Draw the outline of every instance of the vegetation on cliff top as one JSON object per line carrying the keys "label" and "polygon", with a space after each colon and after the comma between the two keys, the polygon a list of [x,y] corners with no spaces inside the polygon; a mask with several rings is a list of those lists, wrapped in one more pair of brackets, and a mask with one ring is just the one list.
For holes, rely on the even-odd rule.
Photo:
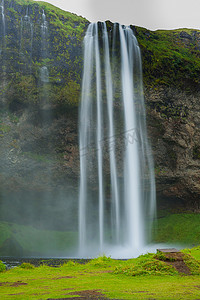
{"label": "vegetation on cliff top", "polygon": [[[77,107],[79,102],[80,94],[80,88],[83,64],[83,39],[89,22],[85,19],[69,12],[64,11],[46,2],[36,2],[32,0],[7,0],[5,4],[6,29],[5,48],[0,58],[1,64],[1,76],[6,77],[6,85],[1,92],[7,100],[10,109],[13,111],[20,109],[28,104],[35,105],[39,105],[44,97],[48,94],[47,102],[51,103],[61,111],[65,111],[72,107]],[[159,85],[174,85],[179,88],[193,90],[198,90],[200,74],[200,31],[183,29],[179,30],[163,31],[159,30],[154,32],[138,27],[133,27],[142,51],[144,82],[147,87],[155,87]],[[41,32],[42,12],[44,9],[48,26],[47,54],[45,58],[41,52]],[[48,67],[50,82],[46,85],[44,93],[44,86],[40,81],[40,71],[43,66]],[[28,10],[33,31],[32,40],[29,25],[23,26],[24,18]],[[109,30],[112,26],[112,23],[107,22]]]}
{"label": "vegetation on cliff top", "polygon": [[165,30],[150,31],[136,26],[135,31],[141,49],[143,61],[144,81],[146,85],[151,86],[161,85],[174,86],[187,90],[199,90],[200,76],[200,31],[189,29]]}
{"label": "vegetation on cliff top", "polygon": [[[46,102],[65,109],[78,105],[79,99],[82,70],[82,44],[84,35],[88,25],[87,20],[74,14],[64,11],[52,5],[45,2],[35,2],[31,0],[8,0],[5,4],[6,31],[5,42],[2,54],[0,58],[2,71],[1,76],[6,84],[1,92],[4,96],[11,111],[16,111],[27,105],[39,105],[42,101],[46,97]],[[42,52],[43,44],[41,31],[42,17],[43,9],[45,13],[48,30],[45,43],[45,54]],[[40,79],[41,73],[41,67],[48,67],[49,75],[49,83],[43,84]],[[24,16],[30,17],[30,20]]]}

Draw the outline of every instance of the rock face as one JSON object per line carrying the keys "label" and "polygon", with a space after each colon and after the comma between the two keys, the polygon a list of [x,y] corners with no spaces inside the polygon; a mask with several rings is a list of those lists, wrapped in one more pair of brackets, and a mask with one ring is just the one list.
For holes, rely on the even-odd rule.
{"label": "rock face", "polygon": [[[78,128],[78,109],[83,60],[82,53],[83,38],[88,24],[87,20],[72,14],[60,10],[48,4],[26,1],[22,5],[20,0],[8,0],[5,4],[6,33],[4,37],[1,29],[0,80],[0,202],[1,209],[0,219],[12,222],[25,223],[33,223],[39,227],[55,228],[60,230],[76,229],[78,192],[79,172]],[[187,210],[198,211],[200,207],[199,197],[200,193],[200,106],[199,102],[200,90],[200,32],[192,30],[163,31],[151,32],[143,28],[133,27],[142,51],[148,131],[154,155],[156,180],[157,196],[159,207],[171,210]],[[48,31],[45,54],[41,51],[42,40],[41,29],[43,9],[46,17]],[[41,70],[44,66],[50,73],[45,83],[41,79]],[[107,22],[108,27],[112,28],[112,24]]]}
{"label": "rock face", "polygon": [[51,5],[44,3],[39,4],[33,1],[19,1],[7,0],[5,4],[5,36],[4,33],[2,19],[0,19],[1,50],[0,57],[0,167],[0,216],[1,220],[26,224],[33,224],[37,227],[44,227],[62,230],[69,230],[77,227],[77,211],[79,171],[78,130],[78,109],[82,68],[82,41],[89,21],[70,13],[64,12]]}
{"label": "rock face", "polygon": [[174,88],[168,88],[164,88],[150,89],[146,91],[147,107],[149,136],[151,136],[151,140],[155,162],[155,170],[158,202],[161,206],[169,209],[184,210],[188,210],[199,211],[200,205],[199,197],[200,193],[200,151],[200,133],[199,94],[188,95],[186,92],[178,90]]}

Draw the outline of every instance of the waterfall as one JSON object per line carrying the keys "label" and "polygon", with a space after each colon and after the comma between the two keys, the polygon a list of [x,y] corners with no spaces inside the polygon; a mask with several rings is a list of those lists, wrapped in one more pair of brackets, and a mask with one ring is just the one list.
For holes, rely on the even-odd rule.
{"label": "waterfall", "polygon": [[154,166],[146,129],[146,121],[143,91],[141,56],[139,46],[131,28],[115,24],[112,30],[108,31],[105,23],[90,23],[84,41],[84,68],[82,84],[82,92],[79,116],[80,175],[79,202],[79,242],[80,256],[91,256],[103,253],[114,256],[123,257],[127,255],[132,257],[141,253],[148,241],[156,206],[155,189]]}
{"label": "waterfall", "polygon": [[[104,46],[104,54],[105,52],[104,58],[105,70],[106,90],[107,106],[108,114],[109,132],[108,137],[110,141],[112,140],[115,134],[114,126],[113,113],[113,90],[112,75],[110,61],[109,45],[108,36],[106,25],[107,24],[103,23],[103,30],[104,38],[103,36]],[[115,147],[115,139],[114,141],[113,139],[112,144],[113,149],[109,152],[110,158],[110,163],[111,185],[111,191],[112,209],[114,217],[113,219],[114,219],[112,223],[112,231],[116,238],[116,241],[119,242],[119,231],[120,227],[119,208],[119,198],[118,183],[116,166]]]}
{"label": "waterfall", "polygon": [[4,7],[4,0],[2,0],[0,7],[1,7],[1,11],[2,25],[2,34],[5,38],[5,22]]}
{"label": "waterfall", "polygon": [[0,33],[2,41],[1,44],[0,50],[0,54],[1,54],[3,47],[4,49],[5,43],[5,21],[4,6],[4,0],[2,0],[0,5],[1,13],[1,20]]}
{"label": "waterfall", "polygon": [[[43,9],[42,17],[41,34],[41,56],[44,61],[47,57],[48,41],[47,43],[48,33],[48,24],[46,20],[46,16],[44,11]],[[40,77],[41,81],[45,83],[49,82],[49,73],[48,69],[46,65],[42,66],[40,72]]]}
{"label": "waterfall", "polygon": [[30,41],[30,51],[29,49],[30,55],[30,62],[32,65],[32,56],[33,40],[33,26],[30,16],[28,14],[28,8],[27,6],[26,14],[24,18],[25,26],[26,27],[30,28],[30,37],[29,35]]}
{"label": "waterfall", "polygon": [[20,28],[20,54],[24,64],[25,64],[25,70],[29,71],[30,75],[32,72],[32,60],[33,40],[33,24],[29,15],[29,11],[27,6],[26,13],[26,14],[22,19],[21,17]]}
{"label": "waterfall", "polygon": [[2,0],[0,6],[0,51],[1,67],[0,78],[1,76],[0,91],[0,107],[5,105],[6,101],[6,96],[5,98],[6,92],[6,56],[7,54],[5,50],[6,50],[6,38],[5,40],[6,32],[5,16],[4,9],[4,0]]}

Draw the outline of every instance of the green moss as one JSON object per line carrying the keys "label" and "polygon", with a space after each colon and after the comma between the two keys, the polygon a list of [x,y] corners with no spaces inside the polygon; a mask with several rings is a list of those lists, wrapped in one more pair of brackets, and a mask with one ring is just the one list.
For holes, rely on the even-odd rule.
{"label": "green moss", "polygon": [[[81,76],[83,59],[82,56],[82,45],[84,36],[89,22],[85,19],[74,14],[62,10],[46,2],[36,2],[32,0],[16,0],[11,8],[11,0],[5,3],[5,10],[7,25],[5,51],[7,59],[4,67],[4,71],[10,70],[6,74],[6,81],[7,85],[0,92],[6,97],[9,109],[13,112],[17,111],[31,105],[40,105],[48,93],[48,102],[59,107],[61,111],[69,110],[69,108],[77,107],[79,101]],[[47,48],[46,59],[41,55],[41,28],[42,12],[44,8],[48,27]],[[27,26],[21,27],[21,18],[25,17],[27,6],[30,18],[33,25],[33,41],[31,49],[30,28]],[[41,68],[44,66],[48,67],[50,83],[44,86],[41,82],[40,78]]]}
{"label": "green moss", "polygon": [[72,80],[69,80],[66,84],[66,86],[58,90],[58,93],[56,99],[55,97],[55,102],[60,106],[66,108],[67,108],[71,106],[77,106],[79,105],[80,89],[80,84]]}
{"label": "green moss", "polygon": [[[199,34],[199,31],[195,30],[187,30],[183,29],[179,30],[172,30],[168,31],[160,30],[152,32],[143,28],[136,27],[136,35],[142,52],[144,76],[144,80],[147,85],[153,87],[157,85],[176,85],[176,87],[187,89],[187,85],[195,89],[199,83],[200,69],[200,52],[197,39],[195,38],[195,34]],[[182,32],[187,32],[189,39],[184,39],[181,35]]]}

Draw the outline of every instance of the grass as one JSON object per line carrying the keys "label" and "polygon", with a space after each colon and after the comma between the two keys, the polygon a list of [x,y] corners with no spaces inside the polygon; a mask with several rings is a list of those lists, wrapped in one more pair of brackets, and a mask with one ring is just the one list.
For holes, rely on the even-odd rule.
{"label": "grass", "polygon": [[[0,222],[0,255],[4,255],[1,248],[4,243],[8,240],[14,240],[22,248],[24,255],[44,255],[48,249],[50,257],[58,254],[62,255],[62,253],[71,253],[76,245],[78,238],[78,232],[66,231],[46,230],[26,225],[22,225],[6,222]],[[179,245],[181,247],[192,247],[198,245],[200,240],[200,214],[170,214],[158,218],[157,222],[154,225],[154,229],[155,233],[153,238],[153,242]],[[195,250],[193,250],[194,256],[198,259],[200,258],[195,256]],[[200,253],[197,247],[196,254]],[[4,252],[8,250],[4,250]],[[184,252],[187,253],[191,252]]]}
{"label": "grass", "polygon": [[[57,268],[49,267],[44,265],[36,268],[31,268],[30,266],[18,267],[0,273],[0,287],[1,299],[33,299],[68,298],[80,295],[95,294],[102,295],[111,299],[200,299],[200,280],[199,275],[184,276],[179,274],[171,267],[170,273],[166,273],[167,264],[162,262],[159,273],[153,272],[150,274],[146,274],[139,272],[136,274],[124,272],[123,270],[130,270],[137,269],[144,270],[155,269],[159,262],[156,258],[154,254],[147,254],[131,260],[125,261],[114,260],[108,257],[103,256],[93,260],[86,264],[82,265],[72,261]],[[200,254],[200,246],[199,249],[190,249],[192,254],[194,252]],[[190,260],[194,262],[194,258],[190,255]]]}
{"label": "grass", "polygon": [[200,261],[200,246],[196,246],[196,247],[191,248],[193,249],[186,249],[182,250],[183,253],[190,254],[196,259]]}
{"label": "grass", "polygon": [[47,256],[48,255],[56,255],[57,252],[61,255],[67,251],[72,251],[76,244],[77,238],[77,232],[64,232],[49,230],[43,230],[35,228],[31,226],[19,225],[12,223],[4,222],[0,222],[0,255],[6,255],[1,252],[1,247],[8,239],[15,240],[20,247],[22,247],[23,253],[26,255],[30,255],[34,253],[34,255],[44,255],[45,252]]}
{"label": "grass", "polygon": [[115,274],[124,274],[129,276],[148,275],[176,275],[179,273],[170,265],[169,265],[162,261],[159,261],[155,255],[153,254],[145,254],[147,255],[142,255],[135,259],[130,260],[123,264],[116,267],[114,271]]}
{"label": "grass", "polygon": [[[143,28],[137,27],[136,30],[136,35],[142,52],[143,64],[144,80],[147,85],[154,86],[161,84],[166,85],[175,86],[183,89],[187,88],[185,85],[196,88],[199,83],[199,72],[200,62],[199,51],[196,38],[194,36],[198,31],[190,29],[166,30],[158,30],[153,32]],[[181,36],[182,31],[188,34],[189,39]]]}
{"label": "grass", "polygon": [[155,224],[155,233],[154,240],[155,242],[164,243],[176,243],[178,244],[194,246],[199,244],[200,238],[200,214],[189,214],[184,213],[180,214],[170,214],[163,217],[159,218]]}

